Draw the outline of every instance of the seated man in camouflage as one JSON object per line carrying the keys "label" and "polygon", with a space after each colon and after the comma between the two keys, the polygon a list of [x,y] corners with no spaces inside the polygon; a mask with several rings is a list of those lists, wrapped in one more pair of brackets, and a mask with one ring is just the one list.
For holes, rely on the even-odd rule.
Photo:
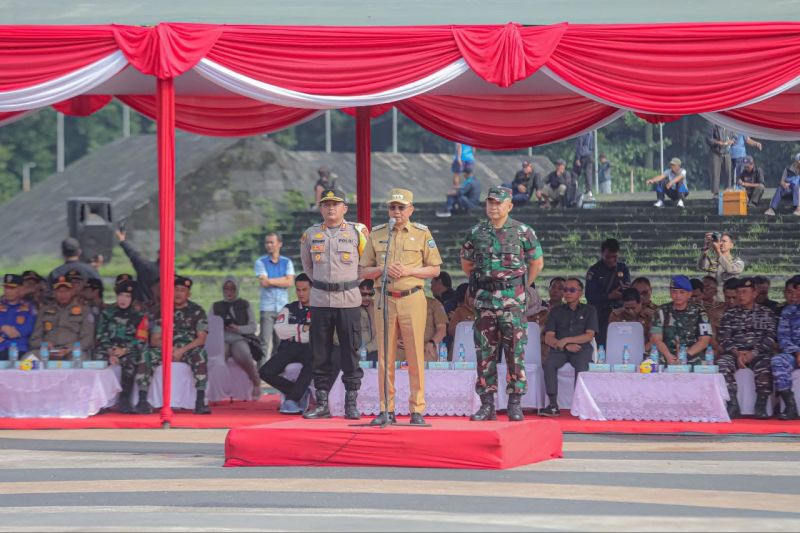
{"label": "seated man in camouflage", "polygon": [[755,375],[757,398],[754,414],[757,419],[768,419],[766,405],[773,388],[770,360],[775,349],[776,335],[776,320],[771,310],[755,302],[756,298],[755,284],[753,278],[746,277],[739,280],[737,288],[737,307],[726,311],[720,321],[718,337],[721,348],[721,354],[717,361],[720,372],[725,378],[730,397],[728,404],[728,412],[731,419],[740,418],[740,410],[737,398],[737,385],[734,374],[740,368],[751,368]]}
{"label": "seated man in camouflage", "polygon": [[[124,281],[115,285],[116,304],[105,307],[100,316],[97,330],[95,359],[108,361],[109,365],[119,365],[121,369],[121,384],[122,388],[116,408],[122,413],[134,413],[135,411],[131,402],[131,395],[138,367],[141,361],[142,350],[147,341],[147,317],[133,307],[134,281]],[[146,403],[146,391],[144,400]]]}
{"label": "seated man in camouflage", "polygon": [[49,357],[54,360],[68,359],[75,343],[79,341],[83,354],[90,354],[94,346],[95,326],[92,314],[88,308],[76,294],[74,286],[66,276],[58,276],[52,283],[52,289],[54,301],[46,304],[40,309],[29,346],[38,353],[43,343],[48,343]]}
{"label": "seated man in camouflage", "polygon": [[[205,403],[205,391],[207,384],[207,354],[204,347],[208,331],[207,316],[204,310],[198,305],[190,300],[192,280],[182,276],[175,276],[174,305],[173,353],[172,358],[173,362],[183,362],[191,366],[197,392],[194,414],[210,414],[211,410]],[[153,412],[146,400],[146,395],[153,377],[153,369],[162,364],[161,343],[161,331],[160,308],[153,312],[154,325],[151,337],[150,347],[145,352],[137,374],[137,382],[140,392],[140,401],[136,408],[139,413]]]}
{"label": "seated man in camouflage", "polygon": [[672,276],[670,287],[671,302],[661,305],[653,320],[650,338],[651,343],[657,346],[660,356],[660,364],[679,364],[679,355],[682,347],[686,349],[687,359],[688,364],[692,365],[701,364],[705,350],[710,342],[713,331],[707,315],[700,306],[690,303],[692,288],[690,281],[686,275]]}

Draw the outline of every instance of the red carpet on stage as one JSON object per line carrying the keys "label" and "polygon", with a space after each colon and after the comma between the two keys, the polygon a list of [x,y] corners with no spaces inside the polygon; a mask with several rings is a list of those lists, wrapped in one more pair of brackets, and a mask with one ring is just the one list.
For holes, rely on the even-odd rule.
{"label": "red carpet on stage", "polygon": [[358,466],[489,469],[504,469],[562,457],[562,434],[558,422],[542,419],[532,419],[514,423],[505,421],[478,423],[465,418],[447,418],[427,417],[432,427],[391,426],[384,428],[350,426],[353,422],[338,418],[311,422],[301,419],[258,426],[232,429],[228,434],[225,445],[226,466]]}

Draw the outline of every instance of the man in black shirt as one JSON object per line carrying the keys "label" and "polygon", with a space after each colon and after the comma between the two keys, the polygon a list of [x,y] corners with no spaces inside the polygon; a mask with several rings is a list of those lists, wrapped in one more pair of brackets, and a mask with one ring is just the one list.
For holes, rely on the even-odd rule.
{"label": "man in black shirt", "polygon": [[737,183],[740,187],[744,187],[748,197],[748,207],[756,207],[763,195],[765,188],[765,182],[763,172],[761,168],[755,166],[752,156],[745,156],[743,159],[743,167],[737,178]]}
{"label": "man in black shirt", "polygon": [[546,321],[544,342],[550,349],[543,366],[548,405],[539,411],[539,416],[558,416],[560,412],[557,402],[558,390],[557,371],[568,362],[574,367],[576,380],[578,373],[588,370],[593,354],[593,347],[591,343],[598,329],[598,317],[594,307],[580,302],[583,292],[583,283],[577,278],[568,278],[564,285],[564,304],[554,307],[550,312]]}
{"label": "man in black shirt", "polygon": [[572,173],[566,169],[566,163],[562,158],[555,161],[555,170],[545,177],[543,186],[541,192],[540,201],[544,202],[544,208],[548,209],[553,205],[563,205],[568,206],[567,196],[568,186],[577,187],[575,179]]}

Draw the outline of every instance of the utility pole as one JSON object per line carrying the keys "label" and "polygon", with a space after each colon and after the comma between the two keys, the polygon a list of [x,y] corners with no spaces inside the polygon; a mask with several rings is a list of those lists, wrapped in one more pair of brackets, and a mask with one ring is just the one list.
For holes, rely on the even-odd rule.
{"label": "utility pole", "polygon": [[56,161],[57,167],[56,169],[58,173],[63,172],[65,167],[65,160],[64,117],[63,113],[57,112],[57,154]]}
{"label": "utility pole", "polygon": [[123,133],[123,138],[128,138],[131,134],[131,117],[130,108],[126,105],[122,104],[123,117],[122,115],[123,122],[122,125]]}
{"label": "utility pole", "polygon": [[325,119],[325,152],[330,154],[332,150],[331,127],[331,110],[327,110],[324,115]]}
{"label": "utility pole", "polygon": [[23,192],[28,192],[31,188],[31,184],[30,173],[31,169],[37,166],[35,162],[27,162],[23,164],[22,171],[22,188]]}
{"label": "utility pole", "polygon": [[392,107],[392,153],[397,154],[398,152],[398,112],[396,107]]}

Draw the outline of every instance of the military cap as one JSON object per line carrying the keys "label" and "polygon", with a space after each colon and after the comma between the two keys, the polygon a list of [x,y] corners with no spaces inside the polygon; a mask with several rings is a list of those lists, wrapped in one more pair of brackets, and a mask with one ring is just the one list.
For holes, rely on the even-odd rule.
{"label": "military cap", "polygon": [[750,277],[742,277],[744,278],[739,278],[738,283],[736,288],[755,288],[755,282],[754,278]]}
{"label": "military cap", "polygon": [[505,200],[510,200],[512,196],[512,191],[505,187],[498,186],[494,186],[489,189],[487,196],[487,199],[492,199],[501,202]]}
{"label": "military cap", "polygon": [[22,273],[22,277],[24,281],[32,280],[38,282],[42,281],[45,279],[43,277],[36,272],[31,270],[27,270]]}
{"label": "military cap", "polygon": [[684,290],[689,292],[693,291],[692,286],[690,279],[684,275],[678,275],[676,276],[672,276],[670,286],[671,289],[675,289]]}
{"label": "military cap", "polygon": [[52,288],[57,289],[63,287],[69,288],[73,288],[73,284],[67,276],[62,275],[55,279],[52,283]]}
{"label": "military cap", "polygon": [[177,274],[174,278],[174,286],[181,286],[189,288],[193,287],[192,286],[193,282],[190,278],[178,275]]}
{"label": "military cap", "polygon": [[386,203],[389,204],[393,203],[397,203],[405,205],[410,205],[413,201],[413,193],[408,190],[400,188],[392,188],[389,194],[389,198]]}
{"label": "military cap", "polygon": [[116,294],[126,293],[133,294],[135,287],[135,283],[131,280],[125,280],[115,284],[114,290]]}
{"label": "military cap", "polygon": [[87,283],[87,287],[94,289],[99,290],[102,292],[104,287],[102,281],[96,278],[90,278]]}
{"label": "military cap", "polygon": [[125,273],[121,274],[119,274],[115,279],[114,283],[115,287],[123,282],[132,281],[134,279],[132,275]]}
{"label": "military cap", "polygon": [[323,190],[318,203],[321,204],[322,202],[329,201],[340,202],[344,203],[345,199],[336,190],[332,189]]}
{"label": "military cap", "polygon": [[15,274],[9,274],[4,274],[3,282],[4,287],[14,288],[19,287],[23,282],[22,276]]}
{"label": "military cap", "polygon": [[83,275],[79,270],[75,269],[70,270],[66,272],[66,277],[71,280],[76,280],[81,279],[79,280],[85,281]]}
{"label": "military cap", "polygon": [[737,287],[739,282],[739,278],[730,278],[726,280],[725,280],[723,284],[723,290],[735,290]]}

